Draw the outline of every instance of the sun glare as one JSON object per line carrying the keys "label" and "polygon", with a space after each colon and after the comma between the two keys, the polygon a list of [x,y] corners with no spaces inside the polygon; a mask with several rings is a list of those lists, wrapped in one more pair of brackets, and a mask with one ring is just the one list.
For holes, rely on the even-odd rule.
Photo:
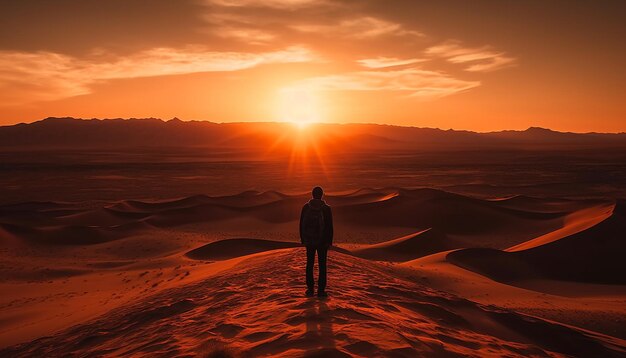
{"label": "sun glare", "polygon": [[319,108],[319,103],[315,92],[309,89],[300,87],[287,87],[279,90],[278,97],[277,111],[281,121],[293,123],[298,129],[306,129],[311,123],[320,122],[321,118]]}

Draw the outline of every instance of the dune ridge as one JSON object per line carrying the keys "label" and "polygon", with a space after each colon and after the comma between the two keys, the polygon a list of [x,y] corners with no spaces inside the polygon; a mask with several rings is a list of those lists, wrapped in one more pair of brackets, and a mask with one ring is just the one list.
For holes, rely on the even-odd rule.
{"label": "dune ridge", "polygon": [[626,284],[626,278],[623,274],[626,270],[626,246],[623,241],[623,236],[626,229],[626,202],[618,199],[609,215],[600,215],[600,221],[588,228],[555,240],[536,242],[507,251],[482,248],[471,248],[454,251],[447,255],[447,260],[457,265],[503,282],[538,278],[582,282],[612,284]]}
{"label": "dune ridge", "polygon": [[[390,187],[331,194],[326,197],[334,212],[337,244],[330,253],[333,294],[325,307],[302,300],[304,250],[298,246],[299,210],[310,194],[285,194],[274,191],[249,191],[221,197],[198,195],[167,200],[128,200],[104,203],[36,202],[0,205],[0,237],[7,260],[0,268],[1,286],[12,295],[0,301],[0,339],[18,337],[23,343],[62,328],[58,335],[36,341],[2,351],[23,355],[85,354],[91,351],[104,354],[204,354],[220,346],[243,354],[277,354],[297,356],[315,351],[338,356],[470,354],[470,349],[492,354],[514,356],[564,354],[619,356],[625,344],[618,339],[496,308],[501,301],[485,301],[496,306],[485,307],[425,288],[423,284],[437,283],[436,270],[454,267],[460,274],[451,280],[462,282],[469,277],[483,277],[482,285],[497,280],[516,288],[529,279],[568,281],[574,283],[621,285],[623,243],[619,239],[624,230],[624,201],[545,199],[519,196],[496,199],[481,199],[426,188],[408,189]],[[599,312],[591,328],[618,337],[626,337],[616,324],[595,324],[608,313]],[[61,307],[68,300],[82,309],[59,312],[70,317],[57,325],[49,307]],[[588,328],[583,318],[557,321]],[[339,333],[331,335],[323,333],[322,325],[335,325]],[[192,332],[176,324],[184,321],[186,326],[203,325]],[[258,319],[252,324],[242,317],[251,314]],[[356,239],[346,240],[359,231],[366,232]],[[132,337],[127,348],[122,348],[126,336]],[[75,293],[75,285],[91,287]],[[119,318],[106,323],[110,313]],[[109,324],[124,327],[118,333]],[[170,329],[177,337],[163,336]],[[34,287],[21,294],[24,287]],[[262,296],[269,300],[266,308]]]}
{"label": "dune ridge", "polygon": [[547,244],[590,228],[608,218],[614,212],[615,204],[610,204],[604,203],[604,204],[579,210],[571,214],[566,215],[563,219],[564,224],[562,228],[536,238],[514,246],[504,250],[509,252],[525,250]]}
{"label": "dune ridge", "polygon": [[215,277],[177,288],[170,289],[117,309],[100,318],[69,329],[52,336],[2,350],[0,354],[16,356],[47,356],[63,354],[127,355],[131,354],[206,355],[225,350],[238,355],[248,356],[267,355],[300,356],[308,352],[324,356],[442,356],[473,355],[477,354],[518,356],[566,354],[617,357],[626,353],[624,341],[507,311],[483,306],[439,292],[401,278],[393,269],[336,252],[330,267],[336,278],[331,296],[327,301],[300,297],[304,288],[300,275],[303,263],[293,249],[285,249],[254,257]]}
{"label": "dune ridge", "polygon": [[187,252],[184,256],[198,260],[224,260],[240,256],[249,255],[255,253],[287,248],[291,248],[301,246],[300,243],[268,240],[245,238],[236,238],[232,239],[221,240],[207,244]]}
{"label": "dune ridge", "polygon": [[[3,231],[44,244],[81,244],[79,237],[92,237],[85,242],[98,243],[120,239],[154,227],[159,228],[177,227],[197,223],[212,222],[217,230],[223,223],[252,219],[271,224],[282,224],[293,223],[298,220],[301,206],[307,200],[308,194],[288,195],[273,191],[264,192],[248,191],[236,195],[216,197],[197,195],[173,200],[157,201],[146,201],[132,200],[104,204],[98,208],[83,208],[77,203],[29,203],[0,205],[0,224],[6,225]],[[431,189],[382,188],[362,190],[340,195],[328,195],[326,199],[336,214],[338,226],[384,229],[390,227],[402,228],[414,232],[432,228],[451,237],[446,241],[459,243],[460,247],[474,245],[504,249],[560,228],[562,218],[576,209],[564,207],[558,212],[540,212],[509,207],[500,202],[478,199]],[[510,234],[503,238],[501,233],[516,228],[516,234]],[[4,237],[9,235],[0,233]]]}
{"label": "dune ridge", "polygon": [[435,229],[430,228],[425,230],[395,239],[380,243],[357,249],[350,251],[357,256],[373,260],[399,262],[407,261],[432,254],[437,252],[444,251],[458,247],[445,234]]}

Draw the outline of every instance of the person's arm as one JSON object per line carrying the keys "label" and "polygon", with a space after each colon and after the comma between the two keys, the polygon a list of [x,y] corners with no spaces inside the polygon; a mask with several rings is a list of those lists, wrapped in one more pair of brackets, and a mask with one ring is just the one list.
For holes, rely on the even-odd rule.
{"label": "person's arm", "polygon": [[301,213],[299,225],[299,231],[301,243],[304,244],[303,233],[303,223],[305,212],[307,206],[305,204],[302,208]]}
{"label": "person's arm", "polygon": [[332,246],[333,242],[334,230],[333,225],[333,221],[331,208],[327,205],[327,219],[326,217],[328,223],[327,227],[327,231],[326,233],[328,240],[328,247]]}

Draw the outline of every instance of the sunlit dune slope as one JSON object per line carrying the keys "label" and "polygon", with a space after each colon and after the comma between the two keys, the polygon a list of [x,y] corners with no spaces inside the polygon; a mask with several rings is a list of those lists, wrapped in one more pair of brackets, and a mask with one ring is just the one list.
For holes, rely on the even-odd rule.
{"label": "sunlit dune slope", "polygon": [[626,259],[626,245],[624,241],[624,233],[626,233],[626,218],[625,201],[617,201],[611,213],[602,220],[602,212],[595,214],[600,216],[600,222],[586,229],[559,239],[533,242],[526,246],[522,245],[510,252],[481,248],[472,248],[455,251],[447,255],[447,260],[462,267],[488,276],[500,281],[510,281],[528,279],[551,279],[582,282],[614,284],[626,284]]}
{"label": "sunlit dune slope", "polygon": [[528,249],[543,245],[577,233],[590,228],[608,218],[614,212],[615,203],[603,203],[601,204],[578,210],[563,217],[563,226],[562,228],[536,238],[509,248],[505,251],[519,251]]}
{"label": "sunlit dune slope", "polygon": [[185,254],[188,258],[202,260],[223,260],[245,255],[266,251],[300,246],[300,243],[244,238],[237,238],[235,239],[230,239],[213,242],[192,250]]}
{"label": "sunlit dune slope", "polygon": [[403,278],[391,268],[332,251],[329,269],[334,278],[330,297],[325,300],[303,297],[304,286],[301,277],[303,266],[301,249],[287,249],[257,255],[214,277],[177,287],[131,302],[108,313],[104,316],[63,331],[51,337],[0,350],[2,356],[23,356],[90,355],[116,356],[134,354],[192,356],[225,351],[246,356],[272,355],[289,356],[394,356],[538,356],[559,355],[619,357],[626,353],[624,341],[491,307],[486,307],[433,290]]}

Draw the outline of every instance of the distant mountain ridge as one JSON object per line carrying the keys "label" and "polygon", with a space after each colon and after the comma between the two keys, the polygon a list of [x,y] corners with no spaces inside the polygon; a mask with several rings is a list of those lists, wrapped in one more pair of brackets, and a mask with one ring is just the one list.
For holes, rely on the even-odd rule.
{"label": "distant mountain ridge", "polygon": [[533,147],[541,148],[600,147],[626,147],[626,133],[582,133],[560,132],[538,127],[531,127],[523,131],[510,130],[482,133],[460,130],[444,130],[432,128],[407,127],[377,124],[338,124],[326,123],[312,124],[303,131],[290,123],[274,122],[254,122],[220,123],[205,121],[182,121],[177,118],[165,121],[157,118],[105,119],[80,119],[69,117],[60,118],[50,117],[39,121],[27,124],[23,123],[9,126],[0,126],[0,149],[42,149],[160,147],[198,147],[242,149],[252,149],[280,145],[294,138],[304,138],[338,150],[384,149],[477,149]]}

